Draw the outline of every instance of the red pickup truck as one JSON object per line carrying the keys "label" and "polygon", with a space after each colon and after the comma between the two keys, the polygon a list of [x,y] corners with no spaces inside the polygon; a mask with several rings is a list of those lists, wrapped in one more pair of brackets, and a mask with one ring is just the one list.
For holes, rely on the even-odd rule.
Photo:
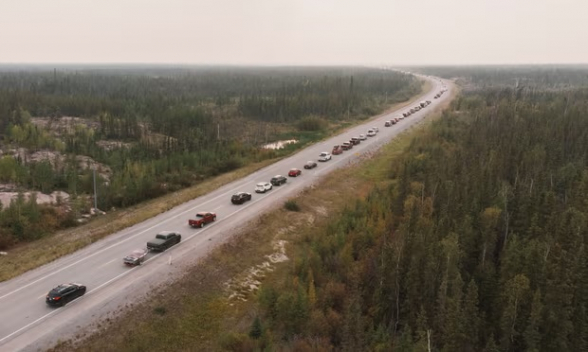
{"label": "red pickup truck", "polygon": [[189,226],[194,227],[198,227],[202,228],[203,226],[216,220],[216,214],[211,212],[200,212],[196,214],[196,219],[189,219],[188,224],[189,222]]}

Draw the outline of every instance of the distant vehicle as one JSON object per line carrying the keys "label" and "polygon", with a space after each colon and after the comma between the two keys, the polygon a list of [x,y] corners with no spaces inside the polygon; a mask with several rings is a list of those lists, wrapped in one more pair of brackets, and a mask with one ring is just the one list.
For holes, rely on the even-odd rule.
{"label": "distant vehicle", "polygon": [[420,106],[415,106],[414,110],[415,108],[415,112],[416,110],[417,112],[421,110]]}
{"label": "distant vehicle", "polygon": [[202,228],[203,226],[216,220],[216,214],[211,212],[200,212],[196,214],[196,218],[194,219],[189,219],[188,224],[189,222],[189,226]]}
{"label": "distant vehicle", "polygon": [[68,284],[62,284],[50,290],[46,297],[46,304],[54,306],[62,306],[70,302],[79,297],[83,296],[86,292],[86,286],[76,283],[70,283]]}
{"label": "distant vehicle", "polygon": [[432,101],[427,100],[426,102],[427,106],[432,103],[430,102]]}
{"label": "distant vehicle", "polygon": [[410,114],[410,112],[403,112],[403,117],[408,117]]}
{"label": "distant vehicle", "polygon": [[383,126],[388,127],[392,126],[392,124],[393,124],[391,120],[387,121],[385,121],[385,125]]}
{"label": "distant vehicle", "polygon": [[360,134],[359,137],[360,140],[366,140],[367,139],[366,135],[362,134]]}
{"label": "distant vehicle", "polygon": [[334,155],[338,155],[343,153],[344,149],[339,145],[335,145],[333,148],[332,152],[330,152]]}
{"label": "distant vehicle", "polygon": [[136,249],[128,255],[127,256],[123,258],[123,263],[128,266],[135,266],[140,265],[145,261],[148,251],[149,250],[143,249]]}
{"label": "distant vehicle", "polygon": [[296,177],[301,175],[301,170],[296,168],[291,169],[288,173],[288,176],[291,177]]}
{"label": "distant vehicle", "polygon": [[317,163],[313,161],[308,161],[304,166],[305,169],[312,169],[316,167],[317,165]]}
{"label": "distant vehicle", "polygon": [[272,190],[273,187],[271,183],[269,182],[263,182],[257,184],[255,190],[256,193],[264,193],[270,190]]}
{"label": "distant vehicle", "polygon": [[369,129],[367,132],[367,136],[370,137],[376,136],[376,132],[373,129]]}
{"label": "distant vehicle", "polygon": [[327,161],[331,160],[331,154],[327,152],[322,152],[319,154],[319,158],[318,161],[326,162]]}
{"label": "distant vehicle", "polygon": [[372,130],[377,133],[379,132],[379,128],[377,127],[372,127]]}
{"label": "distant vehicle", "polygon": [[286,183],[287,182],[287,178],[281,175],[276,175],[270,180],[271,184],[275,186],[279,186]]}
{"label": "distant vehicle", "polygon": [[342,149],[345,150],[349,150],[353,148],[353,144],[349,142],[345,142],[341,144]]}
{"label": "distant vehicle", "polygon": [[351,142],[355,145],[360,144],[361,140],[360,141],[359,137],[352,137]]}
{"label": "distant vehicle", "polygon": [[421,101],[419,104],[421,108],[423,108],[427,106],[427,103],[425,101]]}
{"label": "distant vehicle", "polygon": [[247,201],[249,201],[253,198],[252,197],[251,193],[243,192],[238,192],[231,197],[231,202],[234,204],[242,204]]}
{"label": "distant vehicle", "polygon": [[154,240],[147,242],[147,249],[151,251],[164,251],[169,248],[176,244],[180,243],[181,239],[181,235],[177,233],[169,231],[162,231],[156,235]]}
{"label": "distant vehicle", "polygon": [[410,114],[412,114],[416,112],[417,111],[413,108],[412,108],[408,111],[410,111]]}
{"label": "distant vehicle", "polygon": [[393,118],[395,119],[391,120],[393,124],[399,123],[398,122],[402,119],[398,118]]}

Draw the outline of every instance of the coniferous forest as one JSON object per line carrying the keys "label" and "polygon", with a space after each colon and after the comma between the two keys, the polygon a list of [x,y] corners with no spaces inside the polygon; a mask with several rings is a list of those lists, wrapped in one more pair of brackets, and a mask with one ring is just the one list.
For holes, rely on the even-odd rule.
{"label": "coniferous forest", "polygon": [[[458,72],[468,87],[427,131],[417,136],[399,159],[389,169],[389,186],[376,186],[364,200],[358,200],[324,230],[302,238],[304,256],[296,260],[285,280],[264,285],[258,297],[261,310],[259,318],[254,321],[249,336],[263,345],[290,346],[295,341],[300,350],[391,351],[587,351],[588,344],[588,95],[586,70],[567,75],[545,75],[550,69],[514,69],[495,78],[496,69],[478,70],[474,79],[467,73],[475,69],[452,69],[449,75]],[[493,87],[476,84],[485,77],[494,82]],[[447,74],[448,69],[441,68],[428,73]],[[520,82],[536,82],[532,85],[515,85],[515,77]]]}
{"label": "coniferous forest", "polygon": [[[2,155],[0,159],[0,182],[12,190],[48,193],[59,190],[69,193],[73,210],[66,213],[55,208],[37,205],[34,198],[19,197],[0,213],[0,250],[20,242],[33,240],[59,229],[74,226],[81,210],[91,207],[87,197],[93,194],[93,169],[97,168],[98,209],[107,210],[126,207],[197,183],[206,178],[238,168],[249,163],[276,157],[327,135],[337,128],[371,116],[396,102],[406,100],[420,90],[420,83],[411,76],[387,70],[360,68],[276,68],[128,66],[36,66],[32,67],[4,66],[0,68],[0,137],[2,141]],[[263,150],[261,145],[283,138],[296,138],[301,142],[285,151]]]}

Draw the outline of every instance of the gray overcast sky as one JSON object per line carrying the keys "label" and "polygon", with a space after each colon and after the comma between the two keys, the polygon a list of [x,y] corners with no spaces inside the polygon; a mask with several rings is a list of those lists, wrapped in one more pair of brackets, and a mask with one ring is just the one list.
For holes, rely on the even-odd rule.
{"label": "gray overcast sky", "polygon": [[489,64],[588,63],[588,0],[224,0],[0,0],[0,62],[7,63],[161,63],[295,65],[364,64]]}

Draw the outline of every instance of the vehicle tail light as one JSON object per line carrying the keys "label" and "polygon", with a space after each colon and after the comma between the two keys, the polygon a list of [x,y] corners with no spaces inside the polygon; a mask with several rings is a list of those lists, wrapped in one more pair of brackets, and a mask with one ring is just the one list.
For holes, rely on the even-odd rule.
{"label": "vehicle tail light", "polygon": [[53,300],[59,300],[62,298],[60,297],[54,297]]}

